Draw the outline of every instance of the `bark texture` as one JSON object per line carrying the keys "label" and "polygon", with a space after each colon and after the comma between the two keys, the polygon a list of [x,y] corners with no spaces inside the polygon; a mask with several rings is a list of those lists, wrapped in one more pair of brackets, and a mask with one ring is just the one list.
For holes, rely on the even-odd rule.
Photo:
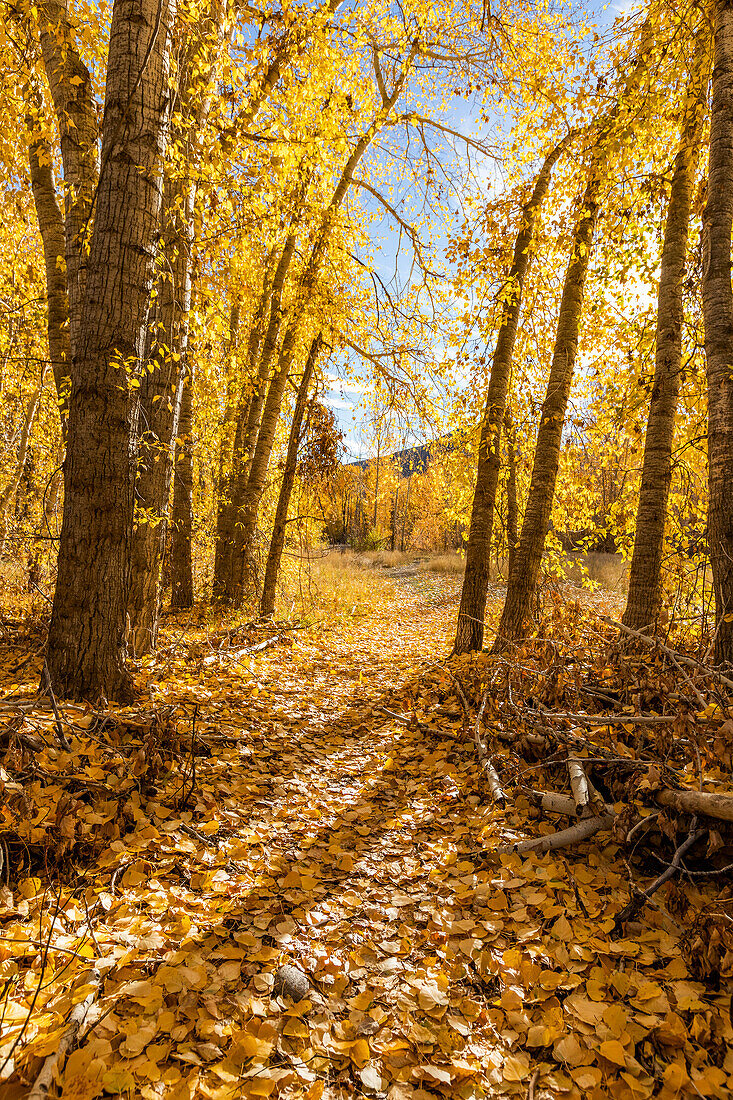
{"label": "bark texture", "polygon": [[39,384],[32,392],[25,407],[18,445],[16,461],[13,471],[7,484],[0,494],[0,550],[3,549],[3,543],[6,536],[9,516],[15,502],[17,492],[24,472],[27,456],[30,433],[40,402],[43,386],[43,374]]}
{"label": "bark texture", "polygon": [[458,654],[481,649],[483,645],[485,608],[490,569],[490,548],[500,464],[500,436],[508,389],[524,284],[530,260],[538,215],[547,192],[553,167],[572,135],[568,136],[548,154],[536,179],[531,196],[522,208],[511,268],[503,292],[503,305],[492,363],[479,443],[477,474],[466,555],[466,564],[453,653]]}
{"label": "bark texture", "polygon": [[309,390],[315,366],[323,344],[320,333],[313,341],[310,348],[299,385],[291,423],[287,450],[268,555],[265,570],[260,608],[260,612],[263,617],[271,616],[274,612],[277,583],[284,546],[288,511],[296,474],[298,454]]}
{"label": "bark texture", "polygon": [[504,421],[504,431],[508,472],[507,477],[507,549],[508,557],[507,566],[508,574],[511,574],[516,554],[516,547],[518,540],[518,510],[516,468],[516,446],[514,425],[509,410],[506,410]]}
{"label": "bark texture", "polygon": [[662,562],[667,506],[672,474],[672,453],[675,419],[680,390],[682,367],[683,284],[685,276],[688,236],[697,158],[706,106],[709,71],[709,34],[706,26],[698,32],[693,67],[685,100],[678,152],[675,160],[663,242],[658,296],[654,378],[646,431],[628,594],[623,623],[636,630],[655,626],[662,604]]}
{"label": "bark texture", "polygon": [[103,125],[102,159],[78,339],[72,342],[72,379],[65,478],[65,496],[58,564],[58,576],[48,637],[48,667],[53,686],[60,695],[77,698],[130,700],[133,681],[125,664],[125,631],[129,581],[129,554],[133,515],[137,402],[132,382],[144,354],[145,332],[162,193],[162,170],[168,127],[172,7],[166,0],[116,0],[112,12]]}
{"label": "bark texture", "polygon": [[225,598],[227,579],[230,574],[236,516],[235,501],[244,491],[249,468],[248,457],[254,445],[267,384],[267,371],[261,371],[260,355],[265,321],[269,316],[272,285],[270,277],[266,274],[263,290],[250,329],[247,351],[246,373],[236,409],[230,446],[226,434],[222,433],[217,500],[217,517],[213,593],[216,598]]}
{"label": "bark texture", "polygon": [[63,217],[59,206],[53,173],[51,149],[47,141],[37,129],[33,117],[27,116],[26,125],[30,139],[28,153],[32,192],[43,247],[47,300],[47,336],[49,353],[60,409],[62,431],[65,436],[68,411],[69,372],[70,368],[69,315],[65,258],[65,237]]}
{"label": "bark texture", "polygon": [[716,0],[714,7],[714,55],[708,189],[707,201],[703,217],[704,237],[703,300],[708,392],[708,443],[709,489],[708,542],[712,571],[716,613],[715,657],[718,662],[733,663],[733,478],[733,293],[731,285],[731,235],[733,228],[733,3],[729,0]]}

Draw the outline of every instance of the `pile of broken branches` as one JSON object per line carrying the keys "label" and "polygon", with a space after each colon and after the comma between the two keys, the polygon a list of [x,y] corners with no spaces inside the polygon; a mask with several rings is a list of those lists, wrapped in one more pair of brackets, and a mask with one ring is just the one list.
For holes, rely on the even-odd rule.
{"label": "pile of broken branches", "polygon": [[[477,655],[453,659],[445,669],[452,685],[440,712],[460,718],[477,754],[482,797],[520,813],[519,826],[490,856],[541,854],[569,848],[595,836],[625,853],[630,880],[629,901],[616,916],[613,935],[624,936],[666,883],[668,908],[687,914],[699,975],[733,975],[733,816],[730,776],[733,769],[733,677],[713,665],[604,617],[587,618],[549,639],[534,639],[500,655]],[[715,920],[711,923],[703,889],[715,886]],[[533,836],[527,836],[527,818],[536,822]],[[651,880],[642,889],[640,878]]]}

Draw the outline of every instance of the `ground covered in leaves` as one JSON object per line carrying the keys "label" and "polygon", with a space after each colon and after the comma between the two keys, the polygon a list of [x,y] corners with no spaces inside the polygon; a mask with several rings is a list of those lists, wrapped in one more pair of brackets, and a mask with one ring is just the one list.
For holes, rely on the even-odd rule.
{"label": "ground covered in leaves", "polygon": [[[727,1097],[733,1089],[730,961],[721,949],[715,967],[694,965],[695,924],[667,911],[664,892],[618,937],[613,920],[629,898],[630,873],[645,881],[613,835],[596,836],[576,849],[539,855],[498,854],[498,844],[556,829],[517,794],[502,808],[481,787],[474,741],[454,681],[471,682],[466,661],[443,666],[455,618],[457,580],[428,574],[392,577],[370,574],[371,605],[305,624],[234,625],[201,615],[167,622],[159,655],[137,673],[142,695],[135,707],[102,712],[62,704],[61,734],[51,709],[32,695],[41,669],[32,624],[5,631],[0,709],[3,799],[1,824],[0,975],[2,982],[1,1100],[24,1097],[69,1030],[75,1006],[85,1005],[70,1053],[53,1068],[49,1095],[84,1100],[103,1095],[224,1100],[238,1096],[439,1098],[444,1097]],[[283,986],[283,964],[295,965],[308,982],[294,999]],[[705,888],[707,905],[727,912],[725,879]],[[516,759],[509,748],[499,771],[517,784]]]}

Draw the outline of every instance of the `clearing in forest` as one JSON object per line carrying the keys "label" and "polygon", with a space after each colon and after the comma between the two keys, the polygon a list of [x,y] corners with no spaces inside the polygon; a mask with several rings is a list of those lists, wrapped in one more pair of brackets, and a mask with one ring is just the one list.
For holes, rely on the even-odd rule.
{"label": "clearing in forest", "polygon": [[[579,849],[526,855],[496,853],[497,844],[556,830],[519,796],[502,808],[487,797],[457,684],[482,658],[444,664],[457,609],[457,579],[429,573],[403,578],[369,572],[370,602],[298,629],[168,621],[157,659],[140,672],[147,694],[134,708],[97,711],[65,704],[57,730],[53,713],[28,696],[38,670],[25,648],[5,650],[2,713],[6,746],[0,957],[5,985],[2,1100],[43,1095],[58,1066],[63,1098],[81,1100],[105,1094],[154,1098],[268,1096],[429,1098],[448,1097],[726,1097],[733,1086],[731,984],[706,976],[699,959],[716,945],[666,907],[662,893],[616,936],[613,920],[629,897],[629,868],[619,843],[593,838]],[[540,763],[525,767],[529,786]]]}

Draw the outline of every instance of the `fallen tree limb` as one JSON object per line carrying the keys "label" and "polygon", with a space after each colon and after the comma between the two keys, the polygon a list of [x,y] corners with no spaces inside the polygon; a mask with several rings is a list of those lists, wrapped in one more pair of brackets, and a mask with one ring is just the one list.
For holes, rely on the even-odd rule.
{"label": "fallen tree limb", "polygon": [[548,792],[528,790],[526,794],[532,804],[543,812],[559,814],[573,818],[576,814],[576,803],[572,797],[559,793],[550,791]]}
{"label": "fallen tree limb", "polygon": [[615,819],[615,814],[604,814],[597,817],[583,818],[567,829],[545,836],[512,844],[503,845],[495,850],[500,854],[524,854],[532,852],[542,855],[550,851],[572,846],[585,840],[599,832],[610,830]]}
{"label": "fallen tree limb", "polygon": [[710,793],[690,790],[678,791],[666,789],[654,792],[654,797],[660,805],[683,812],[701,815],[727,821],[733,821],[733,795]]}
{"label": "fallen tree limb", "polygon": [[[651,726],[674,722],[679,716],[677,715],[603,714],[590,715],[567,712],[559,712],[541,711],[542,719],[558,721],[562,720],[574,722],[579,725],[600,727],[616,725],[646,725]],[[702,715],[694,715],[695,721],[701,723],[707,723],[721,720]]]}
{"label": "fallen tree limb", "polygon": [[663,643],[659,639],[628,627],[606,615],[601,615],[600,619],[625,634],[643,642],[651,648],[657,648],[673,660],[685,666],[695,668],[712,677],[733,691],[733,679],[695,659],[679,653]]}
{"label": "fallen tree limb", "polygon": [[261,651],[274,645],[284,637],[283,632],[255,645],[236,650],[231,650],[222,652],[218,651],[210,655],[203,659],[203,665],[208,666],[214,664],[217,660],[229,659],[236,660],[243,656]]}
{"label": "fallen tree limb", "polygon": [[45,1100],[52,1085],[56,1068],[65,1057],[74,1047],[80,1029],[100,990],[101,975],[95,970],[93,976],[93,988],[83,1002],[75,1006],[70,1015],[68,1026],[58,1042],[56,1049],[46,1058],[27,1096],[27,1100]]}
{"label": "fallen tree limb", "polygon": [[590,808],[590,794],[589,783],[582,763],[574,757],[569,757],[567,763],[571,789],[578,817],[588,816]]}

